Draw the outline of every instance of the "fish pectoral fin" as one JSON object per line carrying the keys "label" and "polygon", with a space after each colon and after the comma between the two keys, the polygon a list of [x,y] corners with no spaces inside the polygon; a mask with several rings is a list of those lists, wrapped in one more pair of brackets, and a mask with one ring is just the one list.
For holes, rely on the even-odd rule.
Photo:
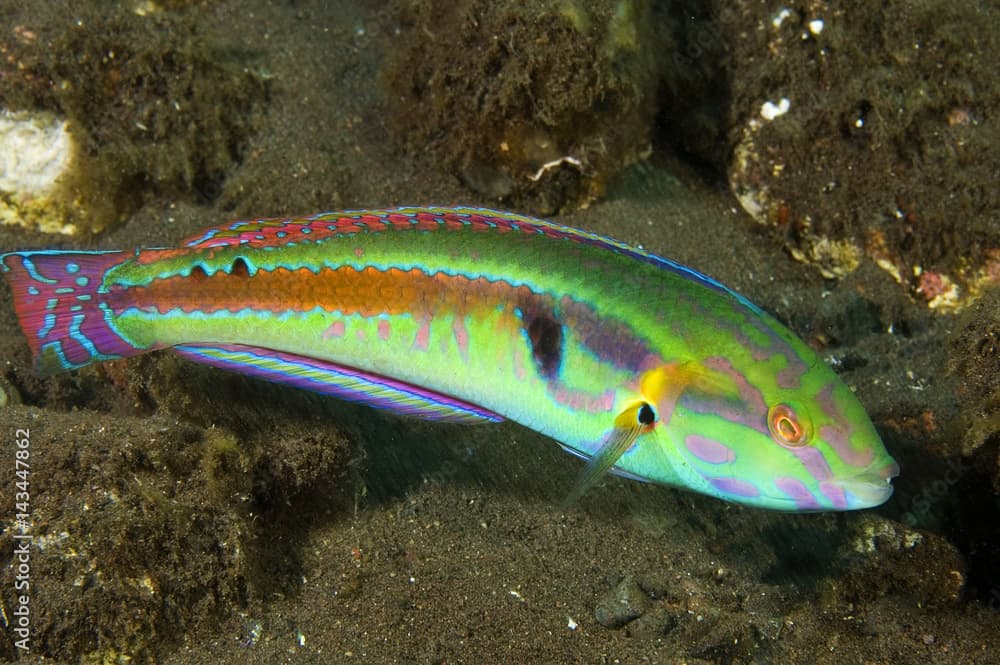
{"label": "fish pectoral fin", "polygon": [[614,426],[605,437],[596,454],[588,460],[586,465],[580,474],[571,492],[563,503],[564,507],[575,502],[601,479],[605,474],[611,470],[624,453],[632,447],[639,435],[650,429],[652,425],[641,421],[640,413],[649,408],[645,402],[637,402],[624,410],[615,420]]}
{"label": "fish pectoral fin", "polygon": [[185,344],[174,347],[174,351],[188,360],[327,395],[408,416],[430,420],[471,424],[503,421],[501,416],[479,406],[417,386],[328,361],[259,347],[225,344]]}

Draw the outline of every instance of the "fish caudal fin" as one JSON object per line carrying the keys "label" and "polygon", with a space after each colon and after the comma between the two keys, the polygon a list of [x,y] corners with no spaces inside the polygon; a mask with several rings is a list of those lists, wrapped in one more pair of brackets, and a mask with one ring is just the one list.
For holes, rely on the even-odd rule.
{"label": "fish caudal fin", "polygon": [[97,251],[87,252],[50,250],[14,252],[0,256],[0,267],[5,274],[12,290],[16,314],[34,355],[36,371],[44,375],[73,370],[91,363],[134,355],[143,351],[121,337],[114,328],[111,320],[112,314],[105,302],[101,287],[106,271],[126,258],[130,253],[117,251],[107,252]]}

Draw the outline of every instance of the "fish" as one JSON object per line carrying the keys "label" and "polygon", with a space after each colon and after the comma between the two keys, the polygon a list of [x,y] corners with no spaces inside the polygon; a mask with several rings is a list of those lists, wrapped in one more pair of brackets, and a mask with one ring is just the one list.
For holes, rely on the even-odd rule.
{"label": "fish", "polygon": [[167,348],[187,360],[428,420],[477,424],[511,420],[548,437],[585,462],[569,498],[574,501],[608,473],[705,494],[742,505],[789,512],[842,511],[875,507],[890,499],[899,469],[855,394],[815,352],[779,321],[728,287],[692,268],[603,236],[523,215],[471,207],[403,207],[383,210],[347,210],[300,217],[240,220],[205,230],[178,247],[109,251],[25,250],[2,254],[0,263],[11,288],[16,314],[42,376]]}

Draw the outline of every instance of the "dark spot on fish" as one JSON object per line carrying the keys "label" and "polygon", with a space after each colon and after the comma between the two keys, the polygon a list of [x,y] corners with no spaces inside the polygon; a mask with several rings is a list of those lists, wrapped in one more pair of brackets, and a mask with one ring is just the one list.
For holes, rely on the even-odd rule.
{"label": "dark spot on fish", "polygon": [[532,355],[540,374],[547,379],[554,378],[558,373],[563,355],[563,332],[562,325],[552,317],[551,313],[535,313],[529,316],[525,316],[524,324],[532,349]]}
{"label": "dark spot on fish", "polygon": [[197,282],[203,281],[207,279],[207,273],[202,265],[199,264],[194,266],[191,270],[189,274],[189,278]]}
{"label": "dark spot on fish", "polygon": [[650,404],[644,403],[640,406],[637,415],[638,422],[642,425],[652,425],[656,418],[655,413]]}
{"label": "dark spot on fish", "polygon": [[244,258],[238,256],[232,263],[229,273],[234,276],[241,277],[249,277],[250,273],[249,268]]}

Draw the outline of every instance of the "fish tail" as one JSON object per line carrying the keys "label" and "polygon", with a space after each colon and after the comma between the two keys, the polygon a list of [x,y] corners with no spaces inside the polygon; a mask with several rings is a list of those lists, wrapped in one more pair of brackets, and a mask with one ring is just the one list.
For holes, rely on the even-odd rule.
{"label": "fish tail", "polygon": [[120,263],[132,253],[117,251],[71,251],[45,250],[6,253],[0,256],[0,265],[11,287],[16,314],[34,355],[36,372],[44,375],[73,370],[91,363],[134,355],[144,351],[123,338],[113,326],[113,313],[106,303],[103,279],[108,269]]}

